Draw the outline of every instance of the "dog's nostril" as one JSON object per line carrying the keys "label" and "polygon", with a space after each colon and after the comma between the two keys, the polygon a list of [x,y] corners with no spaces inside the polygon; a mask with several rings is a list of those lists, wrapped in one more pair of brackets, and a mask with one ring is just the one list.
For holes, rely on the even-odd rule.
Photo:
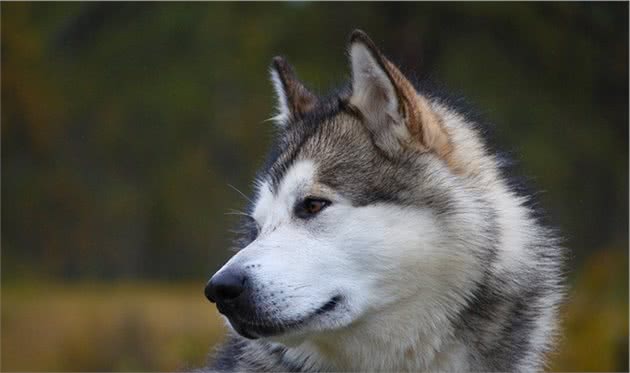
{"label": "dog's nostril", "polygon": [[206,297],[210,302],[215,303],[215,300],[212,293],[211,288],[211,281],[209,281],[206,285],[204,291],[204,293]]}
{"label": "dog's nostril", "polygon": [[228,300],[233,299],[239,296],[243,292],[243,288],[241,283],[230,283],[228,284],[218,284],[216,290],[217,298],[223,300]]}
{"label": "dog's nostril", "polygon": [[228,301],[237,298],[244,291],[246,278],[243,272],[229,269],[227,269],[215,275],[209,282],[206,287],[205,292],[206,297],[212,302],[219,302]]}

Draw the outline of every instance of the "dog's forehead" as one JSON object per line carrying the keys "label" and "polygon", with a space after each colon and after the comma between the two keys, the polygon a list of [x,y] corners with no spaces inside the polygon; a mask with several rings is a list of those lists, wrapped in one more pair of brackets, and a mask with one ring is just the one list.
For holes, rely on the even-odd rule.
{"label": "dog's forehead", "polygon": [[284,180],[295,165],[304,161],[313,162],[316,172],[314,181],[323,181],[346,168],[357,168],[362,163],[369,162],[374,152],[373,146],[368,132],[357,119],[350,115],[343,113],[325,118],[319,121],[307,120],[296,123],[281,134],[277,147],[276,156],[267,171],[266,177],[271,183],[271,188],[274,193],[278,192]]}
{"label": "dog's forehead", "polygon": [[[398,199],[399,192],[409,187],[409,172],[413,172],[402,167],[399,159],[395,164],[376,148],[368,130],[357,117],[343,111],[318,121],[301,121],[286,129],[278,140],[274,154],[267,167],[260,176],[265,185],[265,192],[272,196],[277,196],[283,185],[297,185],[296,174],[305,175],[304,162],[311,162],[309,182],[327,187],[350,201],[355,205],[364,205],[377,200],[394,201]],[[291,171],[296,164],[298,172]],[[288,184],[283,182],[290,176]]]}

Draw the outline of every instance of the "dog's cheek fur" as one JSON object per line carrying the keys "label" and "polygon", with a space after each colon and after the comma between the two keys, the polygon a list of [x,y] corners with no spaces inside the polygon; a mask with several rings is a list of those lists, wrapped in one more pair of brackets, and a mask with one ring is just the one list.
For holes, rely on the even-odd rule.
{"label": "dog's cheek fur", "polygon": [[[405,208],[391,203],[380,203],[362,207],[342,206],[330,209],[326,218],[326,226],[331,227],[322,238],[338,251],[336,257],[344,258],[344,272],[342,277],[339,273],[330,273],[331,278],[350,278],[356,287],[361,287],[351,295],[361,311],[382,308],[411,296],[420,297],[428,303],[436,302],[454,289],[462,289],[475,280],[480,272],[480,266],[473,252],[464,248],[458,251],[446,246],[442,239],[445,227],[440,225],[431,209]],[[409,285],[401,287],[401,282]]]}

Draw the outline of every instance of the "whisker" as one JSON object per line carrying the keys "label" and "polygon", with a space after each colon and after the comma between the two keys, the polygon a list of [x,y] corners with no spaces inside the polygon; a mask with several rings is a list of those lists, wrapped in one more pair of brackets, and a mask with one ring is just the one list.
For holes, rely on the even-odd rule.
{"label": "whisker", "polygon": [[226,215],[238,215],[247,217],[251,217],[252,216],[244,212],[238,211],[229,211],[223,214]]}
{"label": "whisker", "polygon": [[238,193],[248,201],[251,203],[253,203],[253,201],[242,192],[234,186],[228,183],[227,185]]}
{"label": "whisker", "polygon": [[292,288],[292,290],[299,290],[304,288],[308,288],[310,286],[308,285],[300,285],[302,286],[297,286]]}

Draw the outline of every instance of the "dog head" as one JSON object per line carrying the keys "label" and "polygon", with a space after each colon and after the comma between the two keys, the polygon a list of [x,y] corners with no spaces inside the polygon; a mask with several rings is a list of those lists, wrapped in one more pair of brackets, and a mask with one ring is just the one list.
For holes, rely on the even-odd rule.
{"label": "dog head", "polygon": [[[477,214],[485,208],[469,190],[464,174],[469,170],[457,155],[454,139],[446,125],[444,113],[418,92],[396,67],[386,59],[363,32],[355,31],[350,38],[349,53],[352,74],[351,87],[324,98],[313,94],[299,80],[283,58],[274,59],[270,72],[278,99],[278,114],[275,118],[279,132],[268,163],[256,180],[255,196],[244,223],[240,250],[209,281],[205,292],[238,333],[249,338],[280,336],[300,337],[342,329],[371,315],[387,314],[392,304],[419,299],[427,308],[460,301],[469,280],[479,274],[478,257],[465,243],[482,238],[479,219],[467,219],[468,214]],[[465,194],[467,208],[462,207]]]}

